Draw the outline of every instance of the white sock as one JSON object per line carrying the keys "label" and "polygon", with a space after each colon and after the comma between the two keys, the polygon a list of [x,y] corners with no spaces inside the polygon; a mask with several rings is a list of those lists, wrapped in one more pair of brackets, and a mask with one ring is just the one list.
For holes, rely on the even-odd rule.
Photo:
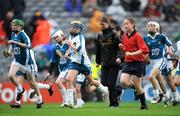
{"label": "white sock", "polygon": [[43,89],[41,88],[45,89],[49,89],[50,87],[51,86],[47,84],[37,83],[38,87],[38,88]]}
{"label": "white sock", "polygon": [[172,92],[173,100],[174,100],[178,101],[177,96],[176,90],[175,92]]}
{"label": "white sock", "polygon": [[37,99],[37,103],[42,103],[43,101],[42,100],[42,96],[40,94]]}
{"label": "white sock", "polygon": [[19,93],[23,91],[22,85],[20,83],[17,87],[17,89]]}
{"label": "white sock", "polygon": [[154,92],[153,93],[155,98],[159,97],[159,90],[157,89],[152,91]]}
{"label": "white sock", "polygon": [[[17,101],[15,98],[15,103],[20,104],[21,104],[21,100]],[[16,97],[18,92],[17,89],[17,87],[16,89],[15,93],[16,91]]]}
{"label": "white sock", "polygon": [[170,97],[170,96],[168,92],[165,94],[163,95],[168,98]]}
{"label": "white sock", "polygon": [[77,89],[73,88],[73,97],[75,104],[77,101],[76,90]]}
{"label": "white sock", "polygon": [[67,93],[65,87],[64,87],[60,89],[61,94],[63,99],[63,103],[67,103]]}
{"label": "white sock", "polygon": [[69,104],[74,105],[73,93],[73,89],[67,89],[67,99]]}
{"label": "white sock", "polygon": [[159,88],[158,91],[159,89],[159,94],[163,94],[162,90]]}
{"label": "white sock", "polygon": [[81,104],[81,98],[77,98],[77,104]]}
{"label": "white sock", "polygon": [[15,100],[15,103],[20,104],[21,104],[21,100],[19,101]]}
{"label": "white sock", "polygon": [[104,87],[101,83],[100,83],[97,89],[98,90],[103,93],[107,92],[106,91],[105,85]]}
{"label": "white sock", "polygon": [[81,98],[77,98],[77,104],[81,105],[82,104],[83,106],[84,102]]}
{"label": "white sock", "polygon": [[84,102],[82,98],[79,100],[81,100],[81,104],[84,104]]}

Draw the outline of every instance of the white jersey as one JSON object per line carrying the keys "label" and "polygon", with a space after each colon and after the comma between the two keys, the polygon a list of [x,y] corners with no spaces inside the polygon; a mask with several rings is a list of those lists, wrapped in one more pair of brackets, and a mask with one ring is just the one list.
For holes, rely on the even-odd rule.
{"label": "white jersey", "polygon": [[34,53],[32,49],[30,51],[32,56],[33,62],[34,60],[34,65],[33,65],[35,73],[36,72],[38,72],[38,67],[36,62]]}
{"label": "white jersey", "polygon": [[179,61],[180,59],[180,39],[177,43],[177,53],[176,53],[179,57]]}
{"label": "white jersey", "polygon": [[180,75],[180,39],[177,43],[177,50],[176,54],[179,56],[179,60],[176,72],[176,75]]}
{"label": "white jersey", "polygon": [[79,49],[76,51],[72,49],[71,59],[73,63],[74,62],[81,64],[84,64],[90,67],[91,65],[90,61],[87,55],[85,44],[85,39],[82,34],[78,34],[77,36],[71,39],[71,40],[73,44],[74,45]]}

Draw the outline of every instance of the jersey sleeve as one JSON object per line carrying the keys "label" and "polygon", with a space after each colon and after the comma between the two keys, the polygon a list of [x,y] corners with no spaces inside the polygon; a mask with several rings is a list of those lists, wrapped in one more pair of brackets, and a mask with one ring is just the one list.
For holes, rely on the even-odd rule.
{"label": "jersey sleeve", "polygon": [[82,48],[82,44],[84,44],[86,43],[83,43],[83,39],[82,35],[79,35],[79,37],[76,42],[77,52],[81,52],[80,51]]}
{"label": "jersey sleeve", "polygon": [[172,43],[167,36],[163,35],[161,35],[163,38],[164,43],[168,46],[172,46]]}
{"label": "jersey sleeve", "polygon": [[149,48],[148,48],[146,43],[140,34],[137,34],[137,40],[136,38],[137,42],[136,40],[138,47],[138,49],[142,51],[142,52],[146,54],[147,53],[149,53]]}
{"label": "jersey sleeve", "polygon": [[177,53],[180,57],[180,41],[178,41],[177,44]]}
{"label": "jersey sleeve", "polygon": [[30,39],[25,32],[21,32],[21,38],[23,41],[28,47],[29,48],[33,47],[31,45]]}

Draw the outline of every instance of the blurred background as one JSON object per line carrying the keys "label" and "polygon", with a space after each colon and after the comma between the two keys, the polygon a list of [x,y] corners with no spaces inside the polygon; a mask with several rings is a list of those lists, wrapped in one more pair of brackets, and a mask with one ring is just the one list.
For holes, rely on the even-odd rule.
{"label": "blurred background", "polygon": [[9,81],[7,75],[10,65],[12,58],[5,58],[2,53],[2,49],[7,49],[7,41],[9,40],[11,31],[9,25],[13,18],[17,18],[21,19],[25,21],[25,31],[29,36],[32,42],[33,48],[35,52],[35,56],[39,70],[38,80],[43,80],[47,72],[49,65],[49,61],[51,57],[51,52],[52,46],[54,42],[51,38],[51,34],[60,29],[64,31],[67,37],[69,36],[68,29],[69,25],[72,20],[81,20],[84,24],[84,35],[86,39],[86,45],[88,54],[92,62],[92,64],[95,63],[93,57],[96,47],[95,45],[97,33],[100,31],[100,27],[99,22],[100,18],[103,14],[108,15],[113,23],[118,24],[122,27],[122,22],[125,17],[129,16],[134,18],[136,22],[136,27],[139,32],[144,36],[147,34],[146,25],[148,21],[153,20],[159,22],[162,27],[163,34],[164,34],[175,44],[180,38],[180,0],[0,0],[0,58],[0,84]]}

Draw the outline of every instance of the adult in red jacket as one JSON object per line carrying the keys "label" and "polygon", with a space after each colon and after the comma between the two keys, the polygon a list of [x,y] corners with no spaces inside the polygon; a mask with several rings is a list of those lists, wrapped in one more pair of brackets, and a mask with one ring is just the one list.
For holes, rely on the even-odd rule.
{"label": "adult in red jacket", "polygon": [[38,25],[37,26],[35,30],[35,33],[33,34],[32,41],[32,45],[33,47],[44,44],[48,44],[50,41],[50,37],[51,39],[50,35],[51,37],[50,32],[51,26],[47,20],[45,19],[39,19],[37,22]]}

